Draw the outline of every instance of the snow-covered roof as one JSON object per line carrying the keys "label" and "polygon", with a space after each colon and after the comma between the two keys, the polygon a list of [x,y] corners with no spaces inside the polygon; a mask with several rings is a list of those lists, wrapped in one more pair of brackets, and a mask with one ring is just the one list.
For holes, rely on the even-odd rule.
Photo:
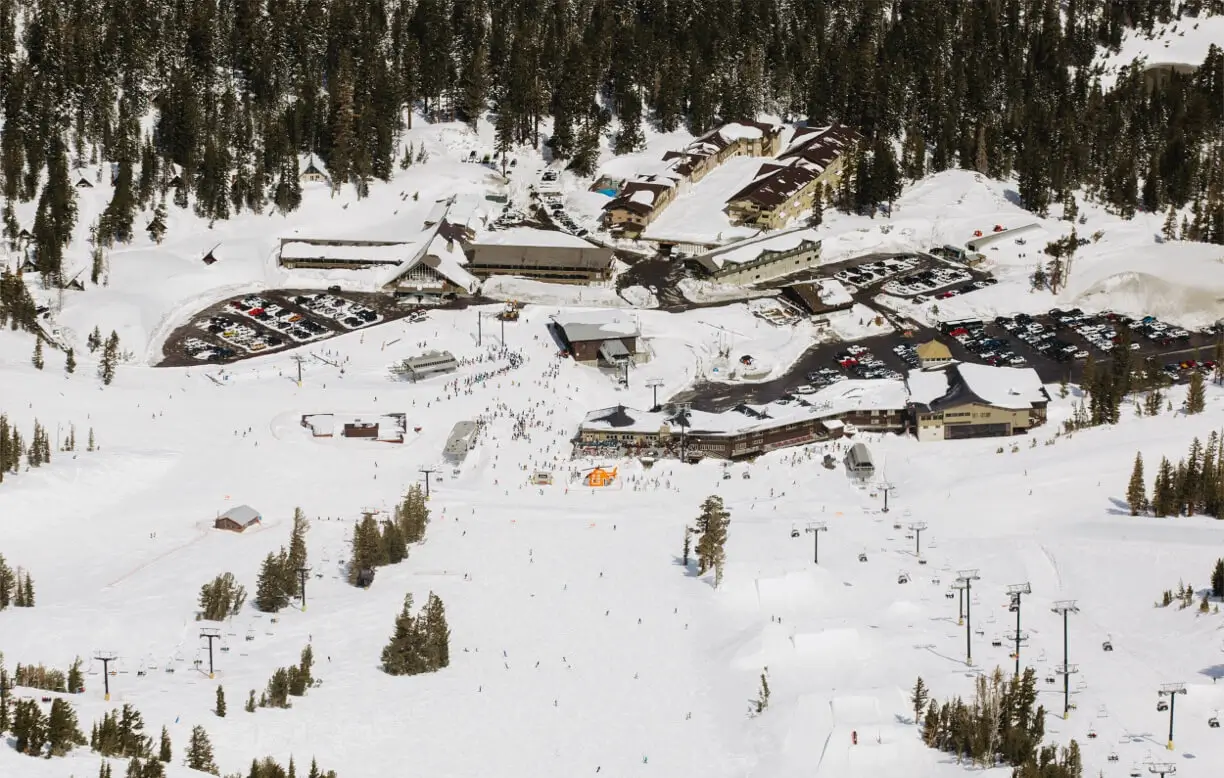
{"label": "snow-covered roof", "polygon": [[587,312],[567,312],[556,315],[553,319],[571,343],[628,337],[638,337],[640,333],[637,323],[626,315],[618,312],[597,311]]}
{"label": "snow-covered roof", "polygon": [[696,259],[712,269],[720,269],[728,264],[742,264],[755,261],[766,252],[785,252],[799,247],[804,241],[819,242],[815,229],[807,228],[797,228],[784,231],[765,234],[734,243],[710,252]]}
{"label": "snow-covered roof", "polygon": [[337,245],[309,240],[288,240],[282,243],[280,255],[282,260],[299,261],[309,260],[374,265],[383,265],[398,264],[413,256],[420,246],[413,243],[390,243],[382,245]]}
{"label": "snow-covered roof", "polygon": [[899,380],[848,380],[825,388],[814,394],[793,401],[741,405],[737,409],[714,413],[692,410],[681,413],[674,410],[642,411],[621,406],[602,409],[588,413],[581,425],[581,429],[650,433],[656,433],[666,426],[678,433],[682,426],[688,434],[733,435],[774,428],[786,424],[838,416],[857,411],[870,410],[902,410],[908,402],[908,392],[904,382]]}
{"label": "snow-covered roof", "polygon": [[722,126],[718,131],[719,135],[729,142],[739,139],[757,139],[764,136],[764,132],[762,128],[755,126],[751,126],[733,122]]}
{"label": "snow-covered roof", "polygon": [[526,227],[514,227],[509,229],[490,232],[482,235],[474,241],[474,245],[542,246],[543,247],[594,248],[594,245],[578,237],[564,232]]}
{"label": "snow-covered roof", "polygon": [[911,370],[907,375],[907,381],[911,399],[915,404],[928,405],[947,394],[948,388],[948,379],[947,372],[943,370],[928,371],[918,370]]}
{"label": "snow-covered roof", "polygon": [[822,304],[831,307],[835,307],[852,304],[853,298],[841,282],[835,279],[823,279],[818,282],[818,296]]}
{"label": "snow-covered roof", "polygon": [[465,269],[467,259],[458,240],[449,239],[442,233],[447,221],[439,221],[427,230],[420,243],[406,244],[414,246],[415,250],[394,267],[387,270],[380,281],[383,286],[394,284],[415,267],[419,265],[424,265],[432,269],[448,281],[470,293],[479,287],[480,281]]}
{"label": "snow-covered roof", "polygon": [[245,525],[250,522],[261,518],[259,512],[250,506],[244,504],[232,508],[223,513],[219,518],[227,518],[241,525]]}
{"label": "snow-covered roof", "polygon": [[629,196],[630,201],[648,206],[653,205],[655,198],[655,193],[648,189],[643,188],[632,192]]}
{"label": "snow-covered roof", "polygon": [[327,168],[319,157],[313,153],[306,153],[298,155],[298,163],[299,175],[305,175],[308,173],[316,173],[330,179],[330,176]]}
{"label": "snow-covered roof", "polygon": [[969,363],[961,363],[953,368],[973,394],[991,405],[1002,408],[1019,409],[1030,408],[1037,403],[1046,403],[1050,399],[1036,370],[1029,368],[996,367]]}

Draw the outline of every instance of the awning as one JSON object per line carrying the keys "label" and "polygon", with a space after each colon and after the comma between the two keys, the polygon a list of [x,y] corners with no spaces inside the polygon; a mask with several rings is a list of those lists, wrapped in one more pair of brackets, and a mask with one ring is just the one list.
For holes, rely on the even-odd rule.
{"label": "awning", "polygon": [[602,342],[599,348],[598,352],[601,358],[608,362],[613,363],[626,360],[630,357],[630,353],[621,340],[617,339],[610,339]]}

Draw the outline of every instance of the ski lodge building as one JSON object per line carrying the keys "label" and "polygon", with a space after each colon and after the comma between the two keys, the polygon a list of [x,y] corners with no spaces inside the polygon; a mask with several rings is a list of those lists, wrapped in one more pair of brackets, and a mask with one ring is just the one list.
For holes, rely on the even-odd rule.
{"label": "ski lodge building", "polygon": [[712,279],[722,283],[752,284],[794,274],[819,265],[821,245],[814,229],[796,228],[787,231],[767,234],[731,244],[696,257],[695,261],[707,271]]}
{"label": "ski lodge building", "polygon": [[727,200],[727,212],[733,223],[756,226],[765,229],[778,229],[813,207],[817,189],[825,185],[834,186],[839,182],[845,158],[861,139],[861,135],[847,126],[835,123],[824,127],[804,127],[796,131],[789,147],[775,159],[764,164],[754,179],[746,186]]}
{"label": "ski lodge building", "polygon": [[725,124],[704,134],[681,149],[666,152],[658,169],[627,182],[612,200],[604,206],[604,224],[608,229],[632,236],[639,236],[678,195],[682,194],[729,158],[736,156],[772,157],[780,150],[783,129],[781,125],[757,122],[739,122]]}
{"label": "ski lodge building", "polygon": [[719,414],[668,406],[659,411],[643,411],[619,406],[593,411],[583,420],[573,441],[576,454],[593,455],[621,452],[633,455],[678,456],[687,459],[703,458],[736,459],[758,455],[769,451],[836,438],[862,430],[898,432],[906,431],[908,394],[903,380],[846,380],[805,397],[759,405],[742,405]]}
{"label": "ski lodge building", "polygon": [[643,362],[648,359],[649,353],[639,349],[640,331],[637,323],[622,312],[597,312],[583,313],[563,313],[556,316],[553,321],[554,332],[567,351],[578,364],[612,366]]}
{"label": "ski lodge building", "polygon": [[995,367],[960,362],[943,370],[910,372],[909,378],[915,430],[920,441],[1006,436],[1021,434],[1045,423],[1050,397],[1035,370],[1028,368]]}
{"label": "ski lodge building", "polygon": [[613,251],[567,233],[523,227],[515,228],[487,233],[471,244],[467,270],[473,274],[483,278],[493,275],[513,275],[556,283],[588,283],[605,281],[611,278],[613,266]]}
{"label": "ski lodge building", "polygon": [[575,456],[670,456],[690,460],[708,457],[731,460],[755,456],[770,451],[854,435],[861,431],[915,433],[920,441],[1018,435],[1044,423],[1050,398],[1036,371],[1030,368],[1003,368],[971,364],[954,364],[943,370],[911,370],[906,380],[846,380],[824,387],[813,394],[794,396],[763,405],[741,404],[733,409],[716,413],[671,406],[648,412],[620,405],[589,412],[572,440]]}

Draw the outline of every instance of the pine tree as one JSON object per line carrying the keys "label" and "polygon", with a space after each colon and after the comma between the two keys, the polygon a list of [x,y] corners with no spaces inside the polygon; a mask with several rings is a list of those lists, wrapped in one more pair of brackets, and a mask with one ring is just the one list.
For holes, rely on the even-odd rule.
{"label": "pine tree", "polygon": [[915,716],[915,724],[920,723],[924,709],[926,709],[929,699],[929,692],[922,678],[919,676],[911,693],[911,701]]}
{"label": "pine tree", "polygon": [[42,339],[36,336],[32,359],[32,364],[36,369],[41,370],[44,368],[44,363],[42,343]]}
{"label": "pine tree", "polygon": [[1173,242],[1177,240],[1177,225],[1176,210],[1173,204],[1170,204],[1168,210],[1166,218],[1162,228],[1162,236],[1165,241]]}
{"label": "pine tree", "polygon": [[411,611],[413,602],[411,594],[406,594],[401,612],[396,619],[393,634],[389,642],[384,648],[381,655],[381,664],[383,671],[390,675],[410,675],[425,672],[423,626],[418,618],[413,615]]}
{"label": "pine tree", "polygon": [[444,607],[440,598],[431,591],[420,617],[423,625],[424,639],[422,651],[428,670],[433,671],[449,666],[449,643],[450,631],[446,620]]}
{"label": "pine tree", "polygon": [[97,448],[93,429],[91,426],[88,433],[87,448],[87,452],[94,452]]}
{"label": "pine tree", "polygon": [[88,350],[92,353],[102,346],[102,338],[99,327],[95,325],[95,327],[87,338],[87,344]]}
{"label": "pine tree", "polygon": [[164,725],[161,732],[158,756],[159,762],[168,763],[172,760],[172,747],[170,737],[167,729]]}
{"label": "pine tree", "polygon": [[112,331],[105,344],[102,358],[99,364],[99,375],[104,385],[110,385],[114,377],[119,354],[119,338],[116,332]]}
{"label": "pine tree", "polygon": [[167,231],[166,214],[164,204],[159,202],[146,228],[149,238],[159,245],[163,240]]}
{"label": "pine tree", "polygon": [[217,685],[214,712],[218,717],[226,717],[226,704],[223,686]]}
{"label": "pine tree", "polygon": [[47,722],[46,736],[49,749],[49,756],[63,756],[76,745],[84,745],[88,742],[80,730],[75,712],[70,704],[60,698],[53,698]]}
{"label": "pine tree", "polygon": [[1210,576],[1212,592],[1212,596],[1218,599],[1224,598],[1224,557],[1217,560]]}
{"label": "pine tree", "polygon": [[366,514],[361,521],[355,525],[350,559],[348,565],[348,579],[351,584],[356,585],[363,570],[373,569],[385,563],[384,551],[381,534],[377,523],[372,514]]}
{"label": "pine tree", "polygon": [[721,497],[711,496],[706,499],[702,506],[702,513],[697,520],[697,530],[699,537],[696,547],[698,562],[698,574],[704,574],[713,568],[716,573],[716,586],[720,583],[722,566],[725,561],[725,545],[730,515],[725,509]]}
{"label": "pine tree", "polygon": [[686,568],[688,568],[691,551],[691,540],[693,531],[690,527],[686,526],[684,528],[684,537],[682,559],[682,565]]}
{"label": "pine tree", "polygon": [[1173,468],[1169,460],[1165,456],[1161,461],[1155,480],[1151,501],[1151,505],[1154,515],[1158,517],[1164,517],[1170,515],[1175,508],[1174,487],[1175,489]]}
{"label": "pine tree", "polygon": [[66,352],[65,370],[68,375],[74,374],[76,367],[76,363],[73,348],[69,347]]}
{"label": "pine tree", "polygon": [[23,576],[20,576],[21,582],[22,601],[20,607],[30,608],[35,606],[35,598],[32,578],[27,570]]}
{"label": "pine tree", "polygon": [[78,694],[84,690],[84,681],[82,669],[81,670],[82,661],[80,657],[76,657],[69,669],[67,676],[66,688],[69,693]]}
{"label": "pine tree", "polygon": [[770,690],[767,678],[767,672],[763,671],[760,675],[760,686],[757,699],[753,702],[753,711],[756,715],[760,715],[768,708],[770,695]]}
{"label": "pine tree", "polygon": [[207,772],[218,775],[219,771],[213,760],[213,750],[207,734],[202,726],[196,725],[192,730],[188,747],[185,754],[186,766],[192,769]]}
{"label": "pine tree", "polygon": [[258,576],[256,593],[254,603],[258,610],[269,613],[276,612],[287,606],[290,598],[290,591],[285,588],[287,577],[288,559],[283,547],[280,553],[269,552],[263,562]]}
{"label": "pine tree", "polygon": [[7,564],[3,555],[0,553],[0,611],[9,607],[13,602],[13,598],[16,581],[16,577],[11,569]]}
{"label": "pine tree", "polygon": [[256,710],[256,705],[255,690],[251,689],[249,692],[249,696],[244,708],[249,713],[254,713]]}
{"label": "pine tree", "polygon": [[1187,397],[1184,408],[1187,415],[1195,415],[1203,412],[1205,408],[1205,392],[1203,375],[1196,369],[1191,376]]}
{"label": "pine tree", "polygon": [[1126,496],[1131,516],[1137,516],[1142,511],[1146,510],[1147,504],[1143,466],[1141,454],[1137,452],[1133,469],[1127,489]]}

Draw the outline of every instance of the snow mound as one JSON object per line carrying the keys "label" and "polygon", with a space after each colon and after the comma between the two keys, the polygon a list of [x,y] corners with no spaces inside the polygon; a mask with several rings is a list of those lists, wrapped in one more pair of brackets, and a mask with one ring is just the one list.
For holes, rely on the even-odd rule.
{"label": "snow mound", "polygon": [[820,571],[819,580],[816,571],[794,571],[775,577],[756,579],[756,590],[759,606],[764,610],[776,610],[804,606],[817,598],[829,595],[832,591],[832,584],[827,573]]}
{"label": "snow mound", "polygon": [[483,283],[481,290],[483,296],[495,300],[524,302],[548,305],[620,308],[626,307],[626,301],[619,296],[614,288],[606,286],[591,286],[549,283],[513,276],[493,276]]}
{"label": "snow mound", "polygon": [[658,300],[654,293],[649,289],[643,286],[631,286],[621,290],[620,295],[629,305],[638,308],[657,308],[659,304]]}
{"label": "snow mound", "polygon": [[818,658],[824,663],[832,664],[851,663],[857,664],[862,662],[871,652],[862,640],[859,631],[852,627],[828,629],[813,633],[802,633],[794,635],[791,639],[797,655],[806,658]]}
{"label": "snow mound", "polygon": [[838,726],[861,726],[881,723],[884,719],[881,710],[880,701],[877,696],[861,695],[847,695],[835,697],[831,702],[834,720]]}
{"label": "snow mound", "polygon": [[1178,283],[1145,272],[1129,271],[1109,276],[1094,283],[1075,297],[1075,304],[1088,308],[1108,308],[1134,315],[1154,315],[1160,318],[1176,317],[1184,321],[1191,317],[1206,323],[1215,321],[1224,307],[1224,290],[1196,284]]}

